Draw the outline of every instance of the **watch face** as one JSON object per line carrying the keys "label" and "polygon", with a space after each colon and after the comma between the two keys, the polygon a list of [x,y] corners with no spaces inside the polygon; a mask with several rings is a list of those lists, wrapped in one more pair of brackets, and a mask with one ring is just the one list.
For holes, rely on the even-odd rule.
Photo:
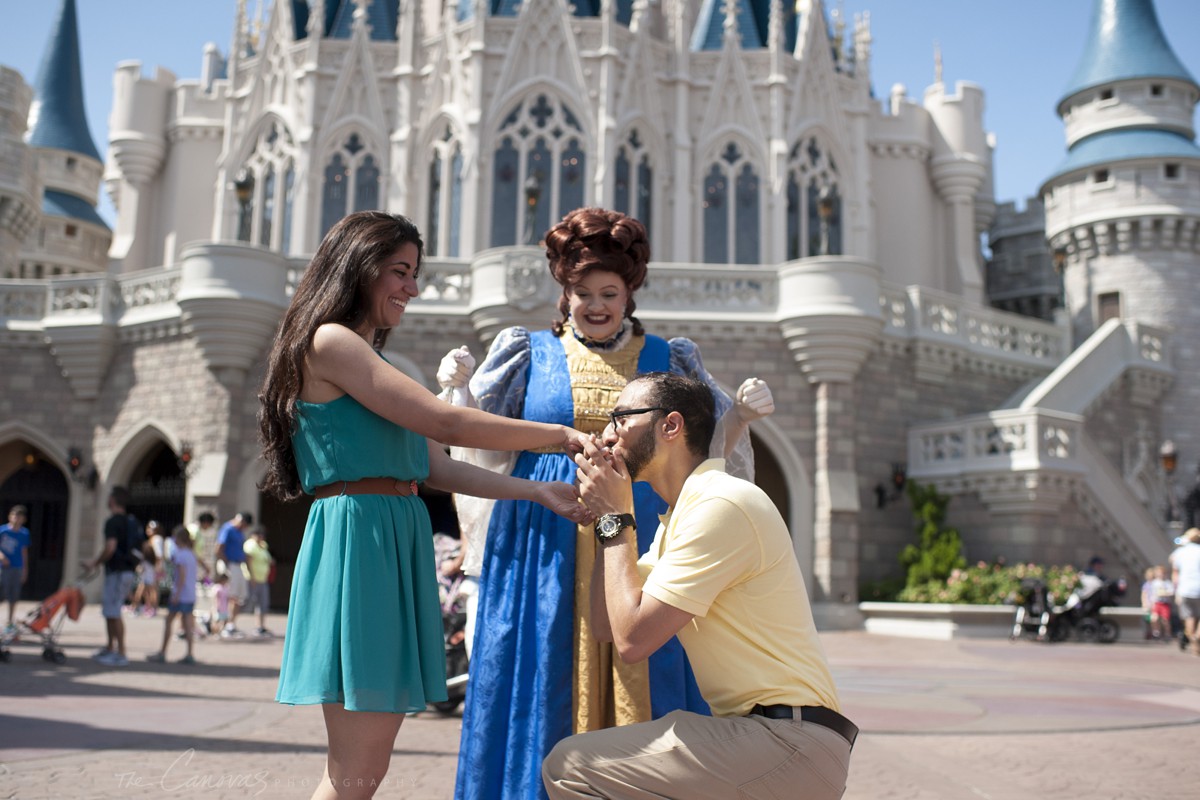
{"label": "watch face", "polygon": [[637,527],[634,518],[629,514],[606,514],[601,516],[596,525],[596,532],[599,537],[606,540],[615,538],[626,527]]}

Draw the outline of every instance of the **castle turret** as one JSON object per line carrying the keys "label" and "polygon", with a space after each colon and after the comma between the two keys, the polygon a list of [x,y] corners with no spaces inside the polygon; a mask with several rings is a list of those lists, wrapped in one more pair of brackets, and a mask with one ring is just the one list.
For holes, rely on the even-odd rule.
{"label": "castle turret", "polygon": [[[1194,277],[1200,258],[1197,235],[1200,218],[1200,148],[1195,143],[1192,119],[1200,87],[1173,52],[1161,28],[1151,0],[1096,0],[1090,33],[1081,61],[1057,109],[1066,127],[1068,154],[1040,190],[1046,207],[1046,235],[1056,261],[1063,263],[1065,299],[1076,343],[1082,342],[1107,320],[1117,317],[1171,330],[1174,362],[1180,376],[1200,375],[1200,356],[1191,345],[1200,334],[1200,300]],[[1184,460],[1200,459],[1200,424],[1193,411],[1200,398],[1200,384],[1193,379],[1179,381],[1163,399],[1162,435],[1174,440]]]}
{"label": "castle turret", "polygon": [[22,242],[39,218],[39,202],[40,192],[30,150],[23,142],[32,91],[18,73],[6,67],[0,67],[0,277],[9,278],[19,277],[19,253]]}
{"label": "castle turret", "polygon": [[930,165],[930,174],[939,193],[947,205],[948,229],[951,233],[953,249],[945,284],[971,301],[978,302],[983,298],[982,257],[978,246],[977,199],[988,177],[990,162],[990,149],[983,123],[984,94],[980,86],[964,82],[957,83],[957,94],[948,94],[940,78],[926,90],[924,104],[929,113],[935,129],[934,144]]}
{"label": "castle turret", "polygon": [[153,188],[163,163],[167,145],[166,124],[170,99],[175,77],[170,71],[158,68],[152,77],[143,77],[140,62],[125,62],[119,65],[114,77],[114,103],[110,118],[110,156],[114,169],[109,177],[117,186],[119,216],[112,256],[121,264],[120,271],[127,272],[158,266],[160,254],[150,250],[151,217],[153,206]]}
{"label": "castle turret", "polygon": [[43,181],[41,233],[36,237],[28,237],[21,257],[23,278],[104,271],[112,233],[96,210],[102,167],[99,154],[92,139],[85,112],[75,0],[63,0],[37,78],[33,103],[30,107],[27,142],[36,154],[37,170]]}

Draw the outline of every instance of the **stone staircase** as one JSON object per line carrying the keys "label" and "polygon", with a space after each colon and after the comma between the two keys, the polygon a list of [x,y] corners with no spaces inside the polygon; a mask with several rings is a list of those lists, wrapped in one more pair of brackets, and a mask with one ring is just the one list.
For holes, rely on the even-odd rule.
{"label": "stone staircase", "polygon": [[911,426],[909,433],[908,476],[935,485],[946,494],[976,493],[989,510],[1017,514],[1054,514],[1072,500],[1099,537],[1129,567],[1165,563],[1172,545],[1161,524],[1146,507],[1144,496],[1089,436],[1083,423],[1091,410],[1110,393],[1125,388],[1134,406],[1152,406],[1171,383],[1173,370],[1166,358],[1165,333],[1133,321],[1109,320],[1043,379],[1024,388],[1001,409],[948,421]]}

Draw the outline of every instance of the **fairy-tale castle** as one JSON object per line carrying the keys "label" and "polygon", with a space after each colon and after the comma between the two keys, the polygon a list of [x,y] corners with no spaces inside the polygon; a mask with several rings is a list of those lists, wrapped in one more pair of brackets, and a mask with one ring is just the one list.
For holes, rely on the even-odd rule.
{"label": "fairy-tale castle", "polygon": [[[1200,158],[1191,121],[1200,88],[1166,43],[1150,0],[1098,1],[1079,70],[1059,106],[1071,145],[1062,167],[1041,189],[1046,215],[1035,249],[1059,264],[1065,295],[1029,287],[1018,258],[1001,274],[1023,228],[998,221],[981,87],[936,81],[917,99],[898,85],[883,99],[872,92],[870,15],[845,20],[818,0],[276,0],[255,20],[240,1],[229,48],[206,47],[195,79],[124,62],[115,73],[110,138],[102,160],[83,119],[74,0],[66,0],[33,90],[11,69],[0,73],[0,371],[0,503],[30,504],[35,537],[32,597],[52,589],[98,548],[108,486],[131,485],[138,515],[173,523],[207,511],[256,511],[281,562],[276,601],[283,603],[306,509],[260,496],[255,417],[265,352],[294,285],[324,232],[347,211],[379,207],[414,217],[428,243],[422,288],[387,356],[432,389],[434,367],[447,348],[468,343],[478,357],[504,325],[548,326],[557,294],[536,241],[562,213],[584,204],[617,207],[646,222],[654,249],[650,279],[637,296],[639,315],[653,333],[696,339],[709,369],[727,388],[754,374],[773,386],[779,411],[753,427],[758,479],[785,513],[822,623],[856,625],[859,583],[893,574],[913,528],[903,480],[933,482],[952,495],[951,514],[971,558],[1077,563],[1098,552],[1127,574],[1164,559],[1170,545],[1161,507],[1170,487],[1157,453],[1170,437],[1183,464],[1200,458],[1200,422],[1186,412],[1200,386],[1192,283],[1200,202]],[[118,208],[111,230],[94,211],[101,186]],[[978,242],[994,224],[994,261],[986,264]]]}

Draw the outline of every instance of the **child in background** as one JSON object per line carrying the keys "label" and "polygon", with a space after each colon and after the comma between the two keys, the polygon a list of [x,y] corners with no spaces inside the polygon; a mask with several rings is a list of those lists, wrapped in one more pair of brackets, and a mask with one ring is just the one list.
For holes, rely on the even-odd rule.
{"label": "child in background", "polygon": [[174,528],[172,535],[175,544],[172,561],[173,576],[172,587],[161,650],[146,657],[149,662],[161,663],[166,660],[166,649],[169,643],[174,619],[177,615],[181,615],[187,650],[185,656],[177,663],[186,664],[196,664],[193,654],[193,615],[196,593],[195,589],[198,570],[198,565],[193,549],[191,536],[184,526],[180,525]]}
{"label": "child in background", "polygon": [[1174,583],[1167,577],[1165,565],[1154,566],[1152,586],[1153,606],[1151,623],[1155,630],[1155,638],[1168,643],[1172,637],[1171,622],[1175,591]]}
{"label": "child in background", "polygon": [[210,622],[210,632],[217,632],[223,630],[225,625],[229,620],[229,578],[227,573],[223,572],[217,574],[212,592],[215,612],[215,622]]}
{"label": "child in background", "polygon": [[1141,608],[1143,612],[1143,635],[1146,640],[1154,639],[1154,596],[1153,589],[1154,567],[1147,567],[1144,573],[1144,581],[1141,587]]}
{"label": "child in background", "polygon": [[141,550],[142,558],[138,567],[138,583],[131,604],[131,613],[148,617],[155,616],[159,602],[158,591],[158,575],[160,570],[158,557],[151,541],[147,539]]}

